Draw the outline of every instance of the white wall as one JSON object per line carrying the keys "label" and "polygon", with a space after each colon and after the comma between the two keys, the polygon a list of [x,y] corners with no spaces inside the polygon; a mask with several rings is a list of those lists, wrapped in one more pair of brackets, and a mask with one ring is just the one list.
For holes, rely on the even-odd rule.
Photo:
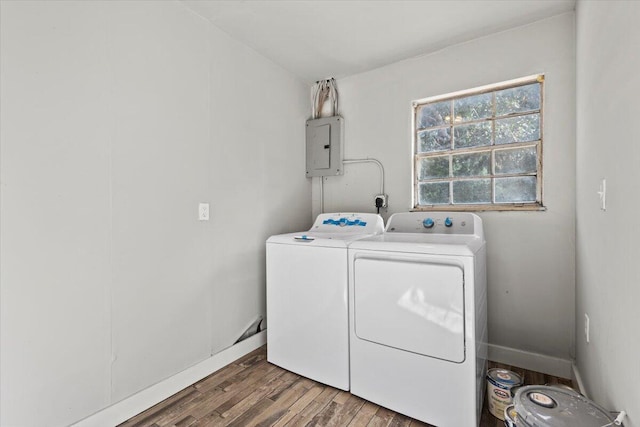
{"label": "white wall", "polygon": [[[504,212],[482,213],[488,245],[488,272],[489,336],[491,344],[564,359],[564,374],[568,375],[574,347],[574,227],[575,155],[574,116],[575,103],[574,80],[574,13],[569,13],[448,48],[433,54],[397,63],[375,70],[339,80],[340,110],[345,119],[345,158],[373,157],[384,163],[390,207],[386,215],[411,209],[411,101],[418,99],[540,73],[545,73],[544,172],[544,196],[545,212]],[[345,166],[345,176],[324,178],[325,211],[373,211],[373,199],[379,188],[378,168],[374,165],[350,165]],[[493,354],[507,362],[517,363],[523,354],[508,350]],[[314,213],[319,211],[319,181],[314,182]],[[543,362],[538,369],[550,368]]]}
{"label": "white wall", "polygon": [[[308,88],[287,72],[233,40],[178,2],[1,2],[0,201],[1,426],[67,425],[203,360],[229,346],[257,316],[264,315],[264,240],[271,234],[302,229],[310,225],[310,186],[304,174],[304,124],[308,111]],[[211,222],[197,222],[197,202],[211,202]]]}
{"label": "white wall", "polygon": [[[640,3],[616,1],[604,2],[579,1],[577,7],[577,295],[576,321],[577,364],[589,396],[608,409],[627,411],[629,418],[624,422],[627,427],[640,427],[640,340],[637,335],[640,324],[640,271],[636,267],[639,255],[640,228],[636,224],[640,203],[637,197],[640,192],[640,170],[637,165],[640,158],[640,133],[637,123],[640,112],[638,97],[640,90],[640,58],[637,53],[640,42],[640,28],[637,21],[640,16]],[[601,178],[607,181],[607,211],[600,211],[598,192]],[[586,343],[583,330],[585,312],[590,316],[590,343]]]}

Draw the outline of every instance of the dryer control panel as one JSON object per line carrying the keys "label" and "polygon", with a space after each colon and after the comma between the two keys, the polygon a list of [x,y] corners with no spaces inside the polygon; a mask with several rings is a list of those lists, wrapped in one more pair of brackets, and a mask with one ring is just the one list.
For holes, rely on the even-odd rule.
{"label": "dryer control panel", "polygon": [[398,213],[393,215],[389,218],[386,230],[387,233],[412,233],[445,234],[473,235],[480,231],[481,233],[481,219],[475,214],[463,212],[411,212],[407,213]]}

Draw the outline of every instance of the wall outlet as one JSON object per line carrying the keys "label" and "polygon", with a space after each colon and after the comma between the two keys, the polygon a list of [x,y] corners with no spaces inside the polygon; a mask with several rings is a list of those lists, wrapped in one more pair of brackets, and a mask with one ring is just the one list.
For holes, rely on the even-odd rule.
{"label": "wall outlet", "polygon": [[589,343],[590,341],[590,321],[589,317],[585,312],[584,319],[585,317],[584,324],[584,331],[586,342]]}
{"label": "wall outlet", "polygon": [[388,206],[388,196],[385,194],[380,194],[375,196],[375,206],[379,208],[387,208]]}
{"label": "wall outlet", "polygon": [[198,209],[198,219],[201,221],[208,221],[209,219],[209,204],[207,203],[200,203]]}

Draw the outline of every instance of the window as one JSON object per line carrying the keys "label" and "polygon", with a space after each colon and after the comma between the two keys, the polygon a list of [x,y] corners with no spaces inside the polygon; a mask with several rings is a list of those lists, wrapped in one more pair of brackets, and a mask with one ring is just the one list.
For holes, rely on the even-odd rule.
{"label": "window", "polygon": [[542,96],[543,76],[535,76],[488,87],[413,102],[414,209],[495,210],[542,209]]}

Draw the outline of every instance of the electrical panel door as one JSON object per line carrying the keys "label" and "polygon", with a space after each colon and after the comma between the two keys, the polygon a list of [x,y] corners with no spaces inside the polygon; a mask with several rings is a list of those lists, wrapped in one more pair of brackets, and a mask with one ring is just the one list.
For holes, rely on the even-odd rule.
{"label": "electrical panel door", "polygon": [[341,145],[343,120],[340,116],[308,120],[306,124],[306,177],[340,175],[343,173],[342,168],[342,149]]}

